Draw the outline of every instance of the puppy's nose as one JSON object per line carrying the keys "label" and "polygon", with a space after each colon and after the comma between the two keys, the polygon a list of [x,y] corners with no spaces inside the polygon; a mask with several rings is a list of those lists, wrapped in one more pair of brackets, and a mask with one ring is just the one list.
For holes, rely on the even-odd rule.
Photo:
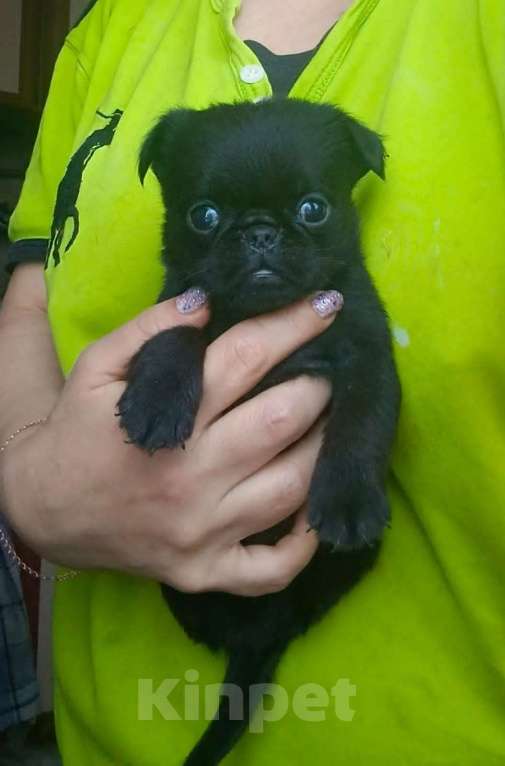
{"label": "puppy's nose", "polygon": [[270,250],[277,244],[279,237],[279,232],[275,227],[264,224],[260,224],[256,225],[250,226],[244,232],[247,243],[255,250],[262,251]]}

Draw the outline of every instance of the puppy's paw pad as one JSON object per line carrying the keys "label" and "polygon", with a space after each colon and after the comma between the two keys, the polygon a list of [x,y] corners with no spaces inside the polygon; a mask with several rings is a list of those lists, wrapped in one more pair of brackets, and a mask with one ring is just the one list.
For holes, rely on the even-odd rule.
{"label": "puppy's paw pad", "polygon": [[173,385],[160,385],[160,381],[155,381],[148,385],[143,381],[133,380],[127,386],[117,405],[117,411],[121,428],[125,430],[129,441],[152,453],[161,448],[175,448],[183,445],[190,438],[193,431],[196,414],[196,407],[184,393],[176,390]]}
{"label": "puppy's paw pad", "polygon": [[371,545],[379,540],[390,523],[390,516],[389,505],[384,492],[376,489],[367,489],[367,491],[361,493],[359,509],[354,524],[357,539],[362,541],[362,545]]}
{"label": "puppy's paw pad", "polygon": [[356,547],[351,528],[347,525],[339,518],[335,516],[329,517],[313,521],[309,515],[309,519],[313,529],[317,532],[320,543],[327,544],[334,550],[350,550]]}
{"label": "puppy's paw pad", "polygon": [[371,546],[378,542],[389,522],[389,509],[386,497],[383,491],[362,483],[337,490],[334,485],[332,492],[326,491],[322,492],[317,486],[312,487],[309,496],[309,523],[317,532],[321,542],[329,545],[335,550],[353,550]]}

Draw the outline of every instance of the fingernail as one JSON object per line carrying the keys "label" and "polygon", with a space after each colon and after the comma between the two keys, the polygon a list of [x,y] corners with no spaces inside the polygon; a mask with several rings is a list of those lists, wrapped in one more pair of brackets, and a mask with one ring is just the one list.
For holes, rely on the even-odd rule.
{"label": "fingernail", "polygon": [[335,290],[331,290],[318,293],[311,301],[313,308],[320,317],[325,318],[330,316],[340,311],[343,305],[344,301],[342,294]]}
{"label": "fingernail", "polygon": [[176,297],[176,307],[179,312],[185,314],[191,313],[202,307],[208,300],[206,292],[201,287],[193,287]]}

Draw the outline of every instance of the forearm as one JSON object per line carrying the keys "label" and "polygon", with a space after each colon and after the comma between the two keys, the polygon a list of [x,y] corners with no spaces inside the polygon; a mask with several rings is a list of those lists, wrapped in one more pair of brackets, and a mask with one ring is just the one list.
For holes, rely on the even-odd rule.
{"label": "forearm", "polygon": [[15,430],[27,422],[44,417],[52,410],[63,384],[63,380],[52,340],[47,314],[47,306],[42,266],[34,263],[16,267],[0,312],[0,444]]}

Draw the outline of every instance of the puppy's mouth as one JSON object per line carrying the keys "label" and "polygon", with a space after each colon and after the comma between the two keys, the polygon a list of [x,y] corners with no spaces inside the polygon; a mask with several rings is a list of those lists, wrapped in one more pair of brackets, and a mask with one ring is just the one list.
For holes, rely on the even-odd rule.
{"label": "puppy's mouth", "polygon": [[299,282],[282,268],[273,268],[264,263],[242,271],[233,281],[227,281],[227,289],[225,295],[225,300],[229,306],[239,308],[244,315],[251,316],[275,310],[301,297]]}
{"label": "puppy's mouth", "polygon": [[256,270],[251,273],[250,278],[253,283],[257,285],[275,285],[280,284],[284,281],[281,275],[277,272],[271,269],[267,268],[261,268]]}

